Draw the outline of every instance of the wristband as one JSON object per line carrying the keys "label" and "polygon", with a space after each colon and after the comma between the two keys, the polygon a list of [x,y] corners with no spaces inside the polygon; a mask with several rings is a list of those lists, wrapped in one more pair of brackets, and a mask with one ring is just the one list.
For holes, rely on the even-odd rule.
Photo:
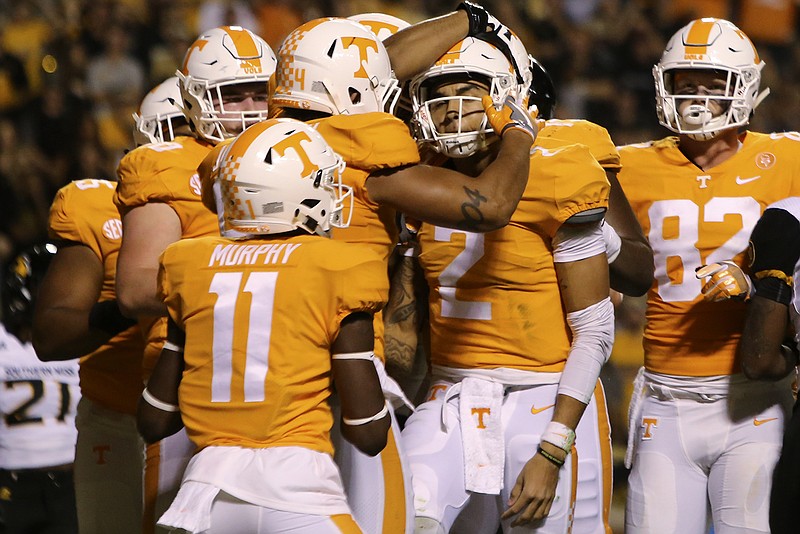
{"label": "wristband", "polygon": [[166,340],[163,345],[162,349],[170,350],[170,351],[182,354],[184,353],[184,347],[182,347],[168,340]]}
{"label": "wristband", "polygon": [[142,392],[142,399],[149,404],[155,408],[164,411],[174,413],[180,411],[179,407],[175,405],[164,402],[156,398],[145,388]]}
{"label": "wristband", "polygon": [[333,354],[330,359],[337,360],[370,360],[370,361],[374,359],[374,351],[366,351],[364,352],[338,353]]}
{"label": "wristband", "polygon": [[352,419],[342,416],[342,422],[349,426],[359,426],[373,422],[383,418],[388,414],[388,404],[384,404],[384,408],[371,417]]}
{"label": "wristband", "polygon": [[570,452],[575,440],[575,431],[560,422],[551,421],[548,425],[539,442],[546,442],[568,453]]}
{"label": "wristband", "polygon": [[136,324],[136,320],[127,317],[123,315],[119,308],[117,300],[111,300],[99,301],[93,305],[90,311],[88,321],[90,327],[95,328],[114,335],[130,328]]}
{"label": "wristband", "polygon": [[540,445],[537,449],[537,453],[541,455],[558,468],[562,468],[566,460],[561,460],[549,453],[543,450]]}

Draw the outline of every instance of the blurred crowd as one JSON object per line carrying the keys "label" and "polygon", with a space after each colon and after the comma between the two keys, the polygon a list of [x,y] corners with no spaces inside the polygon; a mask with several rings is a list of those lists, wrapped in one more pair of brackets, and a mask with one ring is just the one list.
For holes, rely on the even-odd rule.
{"label": "blurred crowd", "polygon": [[[68,181],[87,177],[113,179],[117,162],[131,145],[131,114],[150,88],[175,72],[188,45],[201,30],[223,24],[237,24],[255,30],[277,50],[283,37],[301,22],[323,16],[345,16],[367,12],[384,12],[414,22],[452,10],[456,3],[417,0],[0,0],[0,253],[0,262],[45,236],[47,211],[55,192]],[[794,39],[796,11],[795,0],[676,0],[668,3],[651,0],[486,0],[482,2],[513,28],[552,75],[558,91],[557,117],[584,118],[605,126],[619,145],[665,135],[654,119],[652,69],[669,35],[690,19],[702,16],[726,17],[744,30],[755,42],[767,65],[762,80],[773,92],[758,111],[751,127],[759,131],[780,131],[798,128],[791,122],[800,110],[797,88],[800,77],[800,44]]]}

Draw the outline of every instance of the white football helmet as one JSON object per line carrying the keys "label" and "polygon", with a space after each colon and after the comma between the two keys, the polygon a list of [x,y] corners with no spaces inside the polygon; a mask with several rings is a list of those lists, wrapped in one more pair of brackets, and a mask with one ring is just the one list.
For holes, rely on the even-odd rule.
{"label": "white football helmet", "polygon": [[384,41],[389,37],[397,32],[410,26],[410,24],[402,19],[388,14],[380,13],[365,13],[351,16],[346,18],[362,24],[368,28],[377,36],[379,40]]}
{"label": "white football helmet", "polygon": [[[277,64],[274,53],[266,42],[249,30],[236,26],[222,26],[204,32],[188,49],[181,69],[176,73],[179,79],[184,113],[198,135],[209,142],[216,143],[233,136],[248,126],[267,118],[266,102],[269,96],[270,86]],[[226,96],[232,87],[242,84],[256,84],[259,99],[263,98],[263,109],[245,111],[225,109],[226,102],[236,101],[235,97]],[[225,123],[236,122],[237,127],[230,133],[226,128]],[[263,84],[263,96],[261,89],[258,84]]]}
{"label": "white football helmet", "polygon": [[327,235],[331,227],[345,228],[349,225],[352,208],[351,189],[341,183],[341,175],[345,166],[343,161],[328,145],[319,133],[310,126],[292,119],[270,119],[250,127],[222,150],[218,162],[217,180],[223,208],[222,231],[254,235],[283,233],[301,229],[313,234]]}
{"label": "white football helmet", "polygon": [[280,63],[277,76],[277,86],[271,103],[275,106],[317,111],[334,115],[385,111],[391,113],[399,95],[398,83],[392,71],[388,55],[383,44],[369,29],[359,23],[345,19],[328,18],[310,21],[297,28],[284,40],[279,52]]}
{"label": "white football helmet", "polygon": [[[675,33],[669,41],[660,60],[653,68],[656,93],[656,110],[660,123],[672,131],[699,140],[707,140],[714,137],[721,131],[742,126],[748,123],[752,113],[769,92],[767,88],[759,94],[760,73],[764,65],[752,43],[746,35],[733,24],[725,20],[712,18],[703,18],[691,22]],[[715,71],[727,82],[724,94],[676,94],[674,88],[674,71],[698,70]],[[716,101],[724,111],[715,117],[709,107],[710,101]],[[687,100],[693,102],[680,110],[681,102]]]}
{"label": "white football helmet", "polygon": [[[481,99],[473,96],[451,96],[432,99],[429,95],[432,89],[441,83],[479,81],[486,85],[494,102],[501,104],[509,94],[521,105],[525,105],[532,77],[528,64],[528,54],[519,38],[509,30],[506,36],[512,57],[510,58],[495,46],[471,36],[456,44],[429,69],[412,78],[410,88],[414,115],[412,123],[418,141],[431,143],[435,150],[448,156],[457,158],[470,156],[486,145],[486,135],[493,132],[485,116],[477,130],[462,130],[463,105],[465,101]],[[458,102],[458,127],[456,132],[440,132],[432,117],[431,104],[446,104],[451,101]]]}
{"label": "white football helmet", "polygon": [[133,137],[137,146],[152,143],[171,141],[175,138],[175,127],[185,123],[185,118],[179,104],[182,100],[178,83],[178,78],[173,76],[156,86],[145,96],[140,105],[138,113],[132,114],[134,122]]}

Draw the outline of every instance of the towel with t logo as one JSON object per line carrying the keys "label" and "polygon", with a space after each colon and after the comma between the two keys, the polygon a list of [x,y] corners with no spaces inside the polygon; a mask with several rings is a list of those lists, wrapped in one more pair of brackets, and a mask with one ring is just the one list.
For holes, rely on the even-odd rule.
{"label": "towel with t logo", "polygon": [[498,495],[503,487],[503,479],[505,450],[501,416],[504,388],[502,384],[478,378],[468,377],[460,382],[459,409],[463,444],[465,473],[465,486],[468,491],[494,495]]}

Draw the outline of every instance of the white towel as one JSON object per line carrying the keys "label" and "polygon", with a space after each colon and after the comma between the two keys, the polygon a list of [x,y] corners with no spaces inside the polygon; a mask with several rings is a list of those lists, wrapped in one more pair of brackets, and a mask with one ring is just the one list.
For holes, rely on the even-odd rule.
{"label": "white towel", "polygon": [[644,398],[644,389],[645,379],[644,374],[645,368],[641,366],[633,383],[633,389],[628,411],[628,439],[625,457],[624,464],[627,469],[631,468],[636,446],[636,437],[639,430],[639,420],[641,416],[642,406]]}
{"label": "white towel", "polygon": [[504,388],[501,383],[471,377],[462,379],[460,384],[459,407],[463,445],[465,472],[465,486],[468,491],[493,495],[498,495],[503,487],[504,460],[505,456],[504,438],[501,417]]}
{"label": "white towel", "polygon": [[182,529],[193,534],[204,532],[211,527],[211,507],[220,489],[212,485],[194,481],[184,481],[181,486],[173,502],[167,511],[162,515],[158,521],[159,526],[175,529]]}

